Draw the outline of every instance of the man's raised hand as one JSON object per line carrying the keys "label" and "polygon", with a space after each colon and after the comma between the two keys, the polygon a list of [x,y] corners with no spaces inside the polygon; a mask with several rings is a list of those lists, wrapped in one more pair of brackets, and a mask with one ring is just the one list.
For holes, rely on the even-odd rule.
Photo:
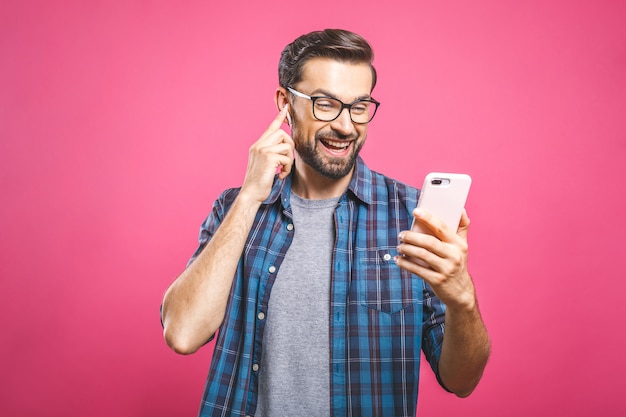
{"label": "man's raised hand", "polygon": [[260,203],[268,197],[276,174],[282,179],[289,175],[294,161],[294,143],[292,139],[281,127],[287,117],[289,105],[285,105],[263,134],[250,148],[247,170],[240,194],[247,196]]}

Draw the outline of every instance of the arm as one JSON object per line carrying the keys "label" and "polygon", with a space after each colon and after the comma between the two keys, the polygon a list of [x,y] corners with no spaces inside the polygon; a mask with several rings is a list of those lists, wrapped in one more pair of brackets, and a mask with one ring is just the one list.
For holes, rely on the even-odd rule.
{"label": "arm", "polygon": [[276,171],[280,166],[279,178],[285,178],[289,173],[293,163],[293,140],[280,127],[286,117],[287,107],[286,105],[260,139],[251,147],[246,175],[240,192],[222,223],[204,249],[167,290],[164,297],[162,315],[164,330],[164,337],[168,345],[179,354],[192,354],[210,339],[222,323],[234,275],[246,241],[261,203],[268,197]]}
{"label": "arm", "polygon": [[[407,256],[399,256],[396,260],[398,266],[421,277],[427,281],[439,299],[446,305],[445,332],[439,364],[439,372],[441,380],[446,387],[460,397],[469,396],[480,380],[488,359],[490,348],[489,338],[479,311],[474,285],[467,268],[467,234],[470,222],[465,211],[456,234],[442,222],[427,212],[414,210],[415,218],[433,232],[433,236],[409,231],[400,232],[399,254]],[[429,266],[418,265],[415,260],[420,260]]]}

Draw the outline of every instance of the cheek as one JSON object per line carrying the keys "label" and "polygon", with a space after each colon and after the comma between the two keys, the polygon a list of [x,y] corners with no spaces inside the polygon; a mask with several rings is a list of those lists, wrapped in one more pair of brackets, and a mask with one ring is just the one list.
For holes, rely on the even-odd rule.
{"label": "cheek", "polygon": [[296,142],[314,142],[317,132],[323,129],[315,123],[309,121],[303,120],[297,117],[294,117],[294,121],[291,127],[292,137]]}
{"label": "cheek", "polygon": [[305,128],[304,129],[301,123],[295,122],[291,129],[291,135],[295,145],[296,150],[300,150],[304,147],[310,147],[309,142],[312,142],[308,139],[310,135]]}
{"label": "cheek", "polygon": [[357,130],[360,140],[364,141],[366,139],[367,135],[367,126],[365,125],[366,126],[361,126],[357,127]]}

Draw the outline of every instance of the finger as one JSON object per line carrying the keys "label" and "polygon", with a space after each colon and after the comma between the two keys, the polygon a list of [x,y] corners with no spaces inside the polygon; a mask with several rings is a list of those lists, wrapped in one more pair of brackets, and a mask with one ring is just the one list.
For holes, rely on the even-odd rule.
{"label": "finger", "polygon": [[433,272],[439,275],[449,277],[453,276],[459,271],[465,268],[466,264],[466,253],[461,250],[456,250],[453,245],[439,242],[438,248],[441,250],[436,252],[425,247],[408,244],[402,244],[398,246],[398,253],[404,258],[410,262],[421,268],[419,273],[422,274],[423,270],[427,270],[432,274]]}
{"label": "finger", "polygon": [[[257,144],[254,150],[255,154],[270,156],[274,154],[280,154],[288,157],[293,160],[295,152],[293,142],[290,137],[286,135],[280,139],[277,139],[272,136],[263,143],[263,142]],[[275,141],[280,140],[280,143]]]}
{"label": "finger", "polygon": [[295,152],[296,146],[293,140],[284,130],[280,129],[275,140],[273,145],[268,145],[268,150],[289,157],[290,160],[288,166],[289,170],[291,170],[291,166],[293,162],[295,156]]}
{"label": "finger", "polygon": [[283,143],[276,147],[276,152],[281,155],[285,157],[281,159],[281,166],[279,174],[279,178],[283,179],[289,175],[294,164],[294,151],[293,146],[287,143]]}
{"label": "finger", "polygon": [[470,220],[465,209],[464,208],[462,215],[457,232],[457,234],[461,237],[466,240],[467,238],[468,233],[470,224]]}
{"label": "finger", "polygon": [[290,173],[293,165],[293,158],[287,155],[278,155],[276,159],[276,171],[274,172],[278,174],[279,179],[283,179],[287,177]]}
{"label": "finger", "polygon": [[270,144],[266,144],[262,145],[257,148],[260,152],[269,154],[274,153],[285,155],[293,155],[294,149],[293,145],[286,139],[282,141],[277,143]]}
{"label": "finger", "polygon": [[287,103],[272,122],[266,131],[266,133],[270,133],[274,132],[279,129],[285,121],[287,116],[288,110],[288,105]]}
{"label": "finger", "polygon": [[280,171],[278,175],[279,179],[283,179],[287,177],[291,172],[291,170],[293,166],[293,159],[291,159],[286,163],[281,165],[281,167]]}
{"label": "finger", "polygon": [[427,266],[420,265],[419,263],[416,263],[415,259],[408,257],[404,256],[396,256],[394,259],[396,263],[400,268],[419,276],[431,285],[431,288],[437,281],[438,276],[439,278],[439,273],[435,271]]}
{"label": "finger", "polygon": [[289,146],[292,152],[295,148],[295,142],[294,142],[292,137],[283,130],[281,128],[280,132],[282,132],[281,136],[282,138],[282,142],[283,142]]}
{"label": "finger", "polygon": [[279,173],[282,180],[291,170],[294,159],[294,150],[293,145],[286,140],[280,143],[261,145],[256,147],[255,152],[265,160],[267,161],[266,163],[270,165],[273,170],[273,173]]}
{"label": "finger", "polygon": [[413,212],[415,220],[419,222],[432,232],[434,236],[442,240],[450,233],[449,227],[439,218],[433,215],[429,211],[417,208]]}
{"label": "finger", "polygon": [[295,148],[295,144],[293,140],[289,134],[280,127],[273,131],[267,130],[259,139],[253,146],[254,147],[259,149],[268,146],[272,146],[278,144],[285,143],[293,149]]}
{"label": "finger", "polygon": [[434,269],[440,269],[444,259],[452,255],[450,245],[441,241],[433,236],[421,233],[407,232],[401,234],[400,243],[397,248],[399,253],[408,257],[421,260],[430,266]]}

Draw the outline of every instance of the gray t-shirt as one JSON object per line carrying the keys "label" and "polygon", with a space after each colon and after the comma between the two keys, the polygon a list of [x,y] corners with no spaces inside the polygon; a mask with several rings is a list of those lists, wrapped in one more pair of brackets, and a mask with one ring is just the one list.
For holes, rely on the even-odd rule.
{"label": "gray t-shirt", "polygon": [[295,235],[272,287],[263,342],[263,351],[259,373],[259,392],[256,416],[268,417],[285,416],[326,417],[330,415],[330,364],[329,323],[331,262],[335,236],[334,214],[339,198],[324,200],[305,200],[291,192],[291,201]]}

